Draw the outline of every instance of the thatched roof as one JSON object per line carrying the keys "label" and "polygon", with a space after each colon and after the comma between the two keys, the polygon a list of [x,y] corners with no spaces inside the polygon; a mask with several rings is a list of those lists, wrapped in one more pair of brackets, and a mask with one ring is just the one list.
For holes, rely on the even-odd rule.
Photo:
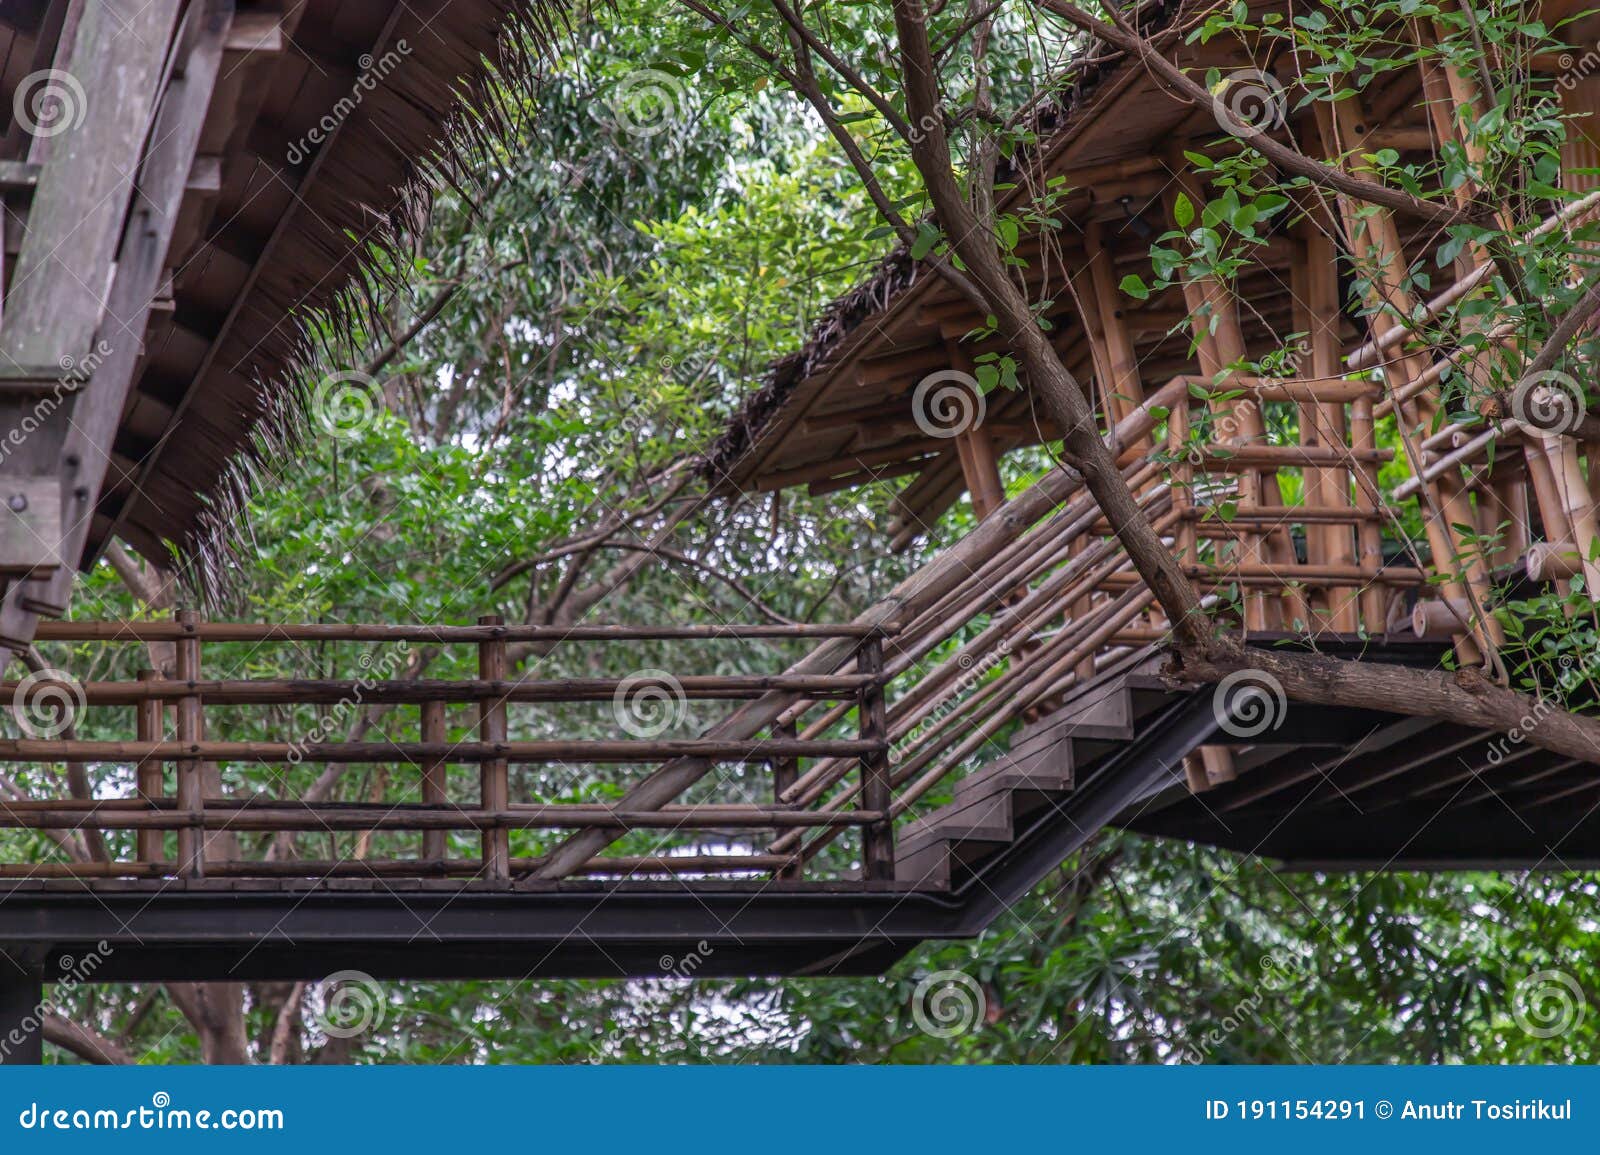
{"label": "thatched roof", "polygon": [[[940,276],[901,248],[887,257],[871,276],[828,308],[801,350],[777,362],[705,456],[703,469],[714,490],[725,493],[774,491],[801,484],[820,494],[876,480],[910,477],[895,498],[889,532],[897,548],[924,534],[967,489],[955,441],[930,435],[913,420],[915,386],[930,374],[959,367],[979,352],[1005,351],[998,338],[970,338],[986,320]],[[1027,204],[1054,177],[1064,177],[1067,196],[1050,208],[1063,227],[1043,236],[1023,235],[1029,294],[1051,303],[1044,316],[1067,366],[1083,382],[1098,381],[1078,301],[1087,293],[1087,235],[1094,230],[1113,265],[1112,284],[1134,271],[1151,281],[1148,253],[1152,238],[1171,227],[1166,201],[1182,162],[1176,150],[1237,146],[1219,129],[1212,110],[1176,98],[1145,68],[1100,43],[1085,51],[1068,74],[1069,83],[1037,116],[1035,145],[1019,152],[998,183],[1015,185],[1002,202],[1002,211]],[[1150,388],[1192,368],[1188,311],[1179,290],[1173,289],[1140,302],[1113,293],[1134,347],[1138,370]],[[1277,347],[1294,328],[1288,254],[1299,240],[1286,234],[1274,239],[1238,288],[1251,305],[1244,320],[1246,342],[1260,353]],[[1264,66],[1229,38],[1186,44],[1188,18],[1205,6],[1183,1],[1142,5],[1139,25],[1185,68],[1231,70]],[[1403,153],[1426,147],[1428,128],[1417,69],[1394,70],[1372,94],[1372,140],[1394,141]],[[990,394],[983,426],[998,454],[1050,440],[1057,432],[1025,388]],[[1256,8],[1280,8],[1283,0],[1251,0]]]}
{"label": "thatched roof", "polygon": [[[729,491],[750,478],[751,450],[802,383],[838,367],[853,338],[867,331],[866,321],[884,316],[903,295],[936,276],[929,265],[911,258],[908,247],[901,243],[862,282],[827,307],[801,348],[773,363],[760,387],[747,398],[722,435],[706,450],[703,471],[714,487]],[[1053,157],[1098,105],[1094,97],[1136,69],[1120,52],[1098,40],[1086,48],[1057,81],[1059,87],[1035,112],[1030,126],[1037,140],[1032,148],[1016,152],[997,172],[996,184],[1023,183],[1045,158]],[[1151,33],[1171,25],[1183,5],[1181,0],[1151,0],[1138,6],[1139,25]]]}
{"label": "thatched roof", "polygon": [[[207,115],[197,164],[171,250],[171,300],[151,316],[143,358],[116,438],[112,465],[97,506],[82,564],[91,564],[114,534],[149,556],[181,559],[196,585],[214,590],[224,567],[223,545],[265,457],[299,435],[315,383],[301,380],[312,359],[306,318],[319,314],[348,318],[363,309],[357,275],[417,217],[422,197],[443,171],[480,156],[506,128],[509,111],[495,101],[495,91],[520,91],[530,83],[531,56],[560,30],[558,0],[412,0],[394,5],[363,0],[276,0],[270,3],[239,3],[223,71]],[[65,4],[24,4],[0,22],[0,108],[9,111],[19,78],[53,58]],[[0,159],[20,159],[29,138],[7,123]]]}

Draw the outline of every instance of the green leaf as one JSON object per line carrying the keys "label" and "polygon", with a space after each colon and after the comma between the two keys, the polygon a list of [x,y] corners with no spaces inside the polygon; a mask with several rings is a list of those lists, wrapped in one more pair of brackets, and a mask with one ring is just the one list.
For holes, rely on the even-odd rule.
{"label": "green leaf", "polygon": [[1175,222],[1180,228],[1187,229],[1194,220],[1195,212],[1193,204],[1184,192],[1179,192],[1176,196],[1173,207],[1173,214]]}

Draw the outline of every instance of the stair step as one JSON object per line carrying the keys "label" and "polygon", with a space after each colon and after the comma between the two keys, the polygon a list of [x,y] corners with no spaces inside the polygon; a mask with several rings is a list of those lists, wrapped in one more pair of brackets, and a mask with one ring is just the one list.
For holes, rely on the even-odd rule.
{"label": "stair step", "polygon": [[938,809],[905,827],[898,837],[898,844],[910,850],[932,841],[942,841],[952,843],[974,841],[1006,843],[1014,837],[1011,795],[1005,792],[997,795],[963,803],[957,802]]}
{"label": "stair step", "polygon": [[1052,713],[1019,731],[1012,745],[1013,751],[1027,751],[1037,743],[1050,744],[1070,738],[1123,742],[1131,740],[1134,734],[1133,696],[1127,687],[1119,683],[1088,686],[1083,695],[1068,702]]}
{"label": "stair step", "polygon": [[1073,789],[1076,768],[1133,740],[1141,720],[1171,701],[1170,691],[1138,668],[1120,670],[1084,687],[1059,708],[1013,735],[1009,752],[956,784],[952,801],[904,828],[897,841],[895,879],[929,887],[949,887],[1016,839],[1041,811],[1056,805]]}
{"label": "stair step", "polygon": [[[958,784],[952,801],[904,828],[896,842],[896,879],[938,886],[948,885],[957,866],[963,866],[986,857],[1015,840],[1019,820],[1028,818],[1070,792],[1072,784],[1071,759],[1061,756],[1052,768],[1031,770],[1017,767],[1008,757],[986,767]],[[1049,751],[1040,751],[1041,762]]]}
{"label": "stair step", "polygon": [[[1045,793],[1067,792],[1072,788],[1073,776],[1070,765],[1058,769],[1013,767],[1007,764],[1001,772],[992,776],[974,775],[964,779],[957,785],[954,798],[957,803],[967,800],[989,797],[998,792],[1016,792],[1025,791]],[[1036,757],[1043,761],[1045,751]]]}

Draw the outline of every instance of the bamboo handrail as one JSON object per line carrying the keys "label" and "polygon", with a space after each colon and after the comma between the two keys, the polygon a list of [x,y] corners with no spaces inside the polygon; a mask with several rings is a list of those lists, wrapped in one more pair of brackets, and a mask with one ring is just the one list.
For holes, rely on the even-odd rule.
{"label": "bamboo handrail", "polygon": [[546,626],[531,625],[449,626],[385,624],[278,624],[198,622],[192,626],[162,621],[79,622],[41,620],[35,637],[40,641],[158,642],[194,638],[207,642],[244,642],[255,643],[303,641],[358,642],[478,643],[487,641],[524,642],[564,641],[585,642],[668,640],[862,638],[894,631],[893,624],[840,623],[832,624],[753,624],[653,626],[602,625]]}

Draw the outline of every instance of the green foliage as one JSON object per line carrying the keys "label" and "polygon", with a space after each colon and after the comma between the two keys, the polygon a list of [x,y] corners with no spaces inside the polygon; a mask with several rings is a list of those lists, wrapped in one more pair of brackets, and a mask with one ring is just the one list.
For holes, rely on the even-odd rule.
{"label": "green foliage", "polygon": [[[237,579],[241,614],[263,620],[471,621],[480,614],[651,623],[846,619],[918,561],[884,550],[892,486],[711,504],[671,485],[755,387],[771,358],[796,349],[821,308],[885,252],[893,237],[831,136],[745,47],[784,43],[779,17],[765,7],[740,10],[730,33],[673,8],[629,3],[598,10],[558,61],[495,168],[442,193],[380,332],[325,333],[330,371],[361,367],[445,295],[439,315],[383,366],[375,415],[341,437],[317,433],[294,463],[263,474]],[[1567,1061],[1594,1053],[1599,1015],[1546,1039],[1515,1019],[1517,986],[1550,966],[1599,993],[1593,882],[1582,874],[1308,876],[1281,874],[1271,862],[1111,832],[1101,836],[974,943],[924,946],[881,979],[390,984],[378,1025],[348,1044],[319,1028],[315,991],[253,984],[246,994],[248,1036],[263,1059],[285,1015],[290,1058],[382,1062],[1252,1062]],[[1509,223],[1457,225],[1405,272],[1403,288],[1426,297],[1434,272],[1481,245],[1504,259],[1483,286],[1428,323],[1427,332],[1517,323],[1537,341],[1576,293],[1566,272],[1590,228],[1524,238],[1519,231],[1562,199],[1552,165],[1565,125],[1537,81],[1523,77],[1466,126],[1471,151],[1450,147],[1420,166],[1382,149],[1354,158],[1363,174],[1418,192],[1476,184],[1504,190]],[[1446,30],[1439,58],[1475,68],[1475,36],[1522,59],[1551,40],[1511,8],[1479,15],[1412,0],[1368,2],[1259,15],[1241,3],[1208,15],[1194,39],[1244,32],[1305,58],[1314,102],[1344,99],[1425,50],[1385,40],[1389,17],[1433,21]],[[1235,283],[1302,212],[1307,183],[1272,173],[1256,153],[1189,153],[1207,192],[1173,197],[1171,226],[1120,288],[1137,300],[1201,279]],[[1080,37],[1001,10],[980,84],[965,7],[945,4],[929,17],[962,179],[1033,140],[1024,105],[1051,96]],[[1564,673],[1594,655],[1592,603],[1583,589],[1506,606],[1519,684],[1574,704],[1593,700],[1589,680]],[[847,136],[870,156],[890,202],[907,216],[913,257],[949,253],[908,157],[882,110],[823,68],[816,79]],[[342,676],[383,661],[425,664],[427,677],[470,677],[470,651],[228,646],[208,649],[209,676]],[[74,995],[73,1014],[147,1062],[193,1061],[201,1051],[192,1028],[161,989],[108,988]],[[543,676],[616,676],[649,666],[704,673],[773,673],[795,650],[752,644],[704,651],[687,670],[682,647],[560,648],[519,655]],[[843,5],[822,12],[832,44],[904,115],[887,6]],[[410,733],[414,716],[309,709],[217,711],[213,736],[239,740],[369,725],[374,738]],[[599,776],[556,767],[516,772],[519,800],[574,801],[616,797],[640,768]],[[615,735],[615,722],[599,708],[516,709],[513,737]],[[979,991],[963,1029],[944,1036],[918,1021],[931,977],[955,971]],[[684,502],[692,505],[669,541],[694,544],[693,565],[659,558],[612,588],[605,579]],[[1060,230],[1055,183],[1025,211],[995,215],[994,238],[1013,269],[1027,232]],[[311,788],[316,767],[227,766],[229,789],[289,796]],[[89,678],[128,677],[145,655],[59,647],[48,658]],[[668,95],[632,111],[666,120],[653,135],[628,133],[615,106],[644,67]],[[88,578],[77,613],[111,618],[138,611],[104,566]],[[335,785],[335,798],[405,797],[392,769],[353,766]],[[1447,378],[1448,420],[1474,426],[1486,381]],[[1228,370],[1268,376],[1293,374],[1304,334],[1292,333],[1278,352]],[[985,390],[1019,384],[1013,357],[989,352],[976,361]],[[1422,550],[1421,514],[1411,509],[1385,530],[1391,549]],[[1006,459],[1013,491],[1052,464],[1044,446]],[[1347,268],[1358,315],[1377,310],[1374,269]],[[43,835],[6,834],[8,856],[46,860],[57,852]],[[362,852],[353,834],[295,844],[309,858]],[[1288,406],[1263,414],[1273,441],[1297,439]],[[632,834],[617,849],[629,854],[688,844]],[[1400,452],[1380,474],[1386,492],[1411,475]],[[1213,417],[1200,416],[1187,449],[1219,440]],[[973,524],[963,504],[930,537],[942,539]],[[1377,423],[1380,447],[1399,449],[1402,431],[1392,416]],[[547,850],[554,835],[518,835],[513,854]],[[574,545],[611,523],[628,528],[589,550]],[[723,785],[757,796],[765,781],[754,771]],[[126,787],[116,767],[90,767],[101,788]],[[1195,390],[1212,401],[1240,400],[1220,382]],[[824,872],[850,865],[843,846],[816,864]],[[474,725],[464,710],[448,719],[453,737]],[[1299,478],[1284,475],[1285,500],[1299,500]],[[1512,367],[1497,364],[1486,385],[1504,385]],[[49,789],[54,768],[19,785]]]}

